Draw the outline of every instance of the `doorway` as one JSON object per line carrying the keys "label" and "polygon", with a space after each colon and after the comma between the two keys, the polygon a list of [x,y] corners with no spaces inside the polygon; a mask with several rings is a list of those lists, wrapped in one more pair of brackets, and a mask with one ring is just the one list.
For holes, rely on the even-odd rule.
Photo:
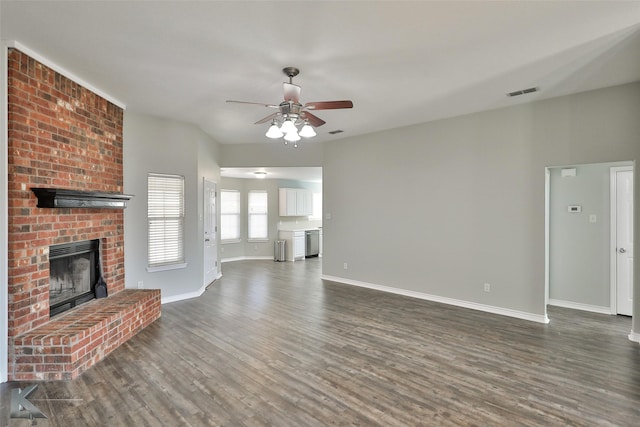
{"label": "doorway", "polygon": [[217,224],[216,203],[217,195],[215,183],[204,178],[203,217],[204,243],[203,249],[204,267],[204,286],[207,286],[218,278],[217,240]]}
{"label": "doorway", "polygon": [[611,180],[611,292],[611,305],[612,313],[631,316],[633,311],[633,180],[633,167],[612,167],[610,172]]}
{"label": "doorway", "polygon": [[[606,314],[618,314],[618,294],[629,296],[633,288],[632,275],[633,250],[631,237],[619,242],[614,236],[618,216],[623,215],[624,231],[632,233],[633,219],[632,204],[633,162],[622,162],[551,167],[546,169],[545,214],[545,268],[546,304]],[[623,189],[626,196],[624,207],[614,211],[612,204],[618,199],[614,185],[618,171],[625,172],[618,178],[624,182]],[[629,316],[632,310],[629,304]]]}

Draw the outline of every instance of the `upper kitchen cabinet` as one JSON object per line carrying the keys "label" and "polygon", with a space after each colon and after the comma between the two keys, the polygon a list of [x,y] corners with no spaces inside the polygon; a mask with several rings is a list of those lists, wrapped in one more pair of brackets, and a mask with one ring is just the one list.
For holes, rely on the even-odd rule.
{"label": "upper kitchen cabinet", "polygon": [[296,188],[279,188],[279,212],[280,216],[308,216],[313,214],[313,195],[311,190]]}

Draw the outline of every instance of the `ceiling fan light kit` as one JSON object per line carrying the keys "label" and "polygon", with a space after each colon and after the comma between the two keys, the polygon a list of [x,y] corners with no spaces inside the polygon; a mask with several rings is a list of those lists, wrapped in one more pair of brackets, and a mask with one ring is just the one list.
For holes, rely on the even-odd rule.
{"label": "ceiling fan light kit", "polygon": [[284,134],[280,128],[280,127],[275,119],[274,118],[271,125],[265,135],[269,138],[276,139],[280,138],[284,136]]}
{"label": "ceiling fan light kit", "polygon": [[305,123],[299,133],[300,137],[308,138],[313,137],[317,135],[314,129],[309,124],[305,119]]}
{"label": "ceiling fan light kit", "polygon": [[283,122],[280,128],[281,132],[283,132],[285,135],[291,133],[297,133],[297,127],[295,126],[295,122],[296,120],[292,118],[286,118]]}
{"label": "ceiling fan light kit", "polygon": [[296,142],[300,140],[301,138],[297,132],[293,131],[294,132],[289,132],[284,135],[284,140],[288,142]]}
{"label": "ceiling fan light kit", "polygon": [[227,102],[260,105],[269,108],[277,108],[278,112],[272,114],[254,123],[259,124],[271,122],[265,136],[272,139],[277,139],[283,137],[285,146],[292,141],[294,147],[298,147],[297,143],[302,137],[311,138],[317,135],[313,127],[323,126],[326,122],[308,111],[311,110],[321,110],[353,108],[353,103],[349,100],[317,102],[310,102],[303,105],[299,101],[301,87],[292,83],[292,79],[300,73],[299,69],[295,67],[285,67],[282,71],[289,79],[289,83],[283,83],[284,93],[284,101],[277,105],[243,101],[226,100]]}

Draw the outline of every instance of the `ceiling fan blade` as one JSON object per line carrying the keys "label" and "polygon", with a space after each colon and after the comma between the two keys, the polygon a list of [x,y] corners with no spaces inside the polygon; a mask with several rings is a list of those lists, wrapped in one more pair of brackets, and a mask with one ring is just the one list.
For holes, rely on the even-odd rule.
{"label": "ceiling fan blade", "polygon": [[270,121],[277,117],[279,113],[274,113],[254,123],[255,124],[262,124]]}
{"label": "ceiling fan blade", "polygon": [[311,102],[305,104],[303,108],[311,110],[319,110],[340,109],[353,108],[353,103],[349,100],[342,100],[338,101]]}
{"label": "ceiling fan blade", "polygon": [[290,83],[285,83],[287,82],[283,83],[284,91],[284,100],[287,101],[291,101],[295,103],[298,103],[301,90],[301,87],[297,85]]}
{"label": "ceiling fan blade", "polygon": [[243,101],[231,100],[226,100],[227,103],[238,103],[243,104],[258,105],[263,106],[269,108],[279,108],[277,105],[269,104],[254,102]]}
{"label": "ceiling fan blade", "polygon": [[318,127],[321,126],[326,123],[325,121],[307,111],[305,111],[301,113],[301,117],[308,120],[310,124],[314,127]]}

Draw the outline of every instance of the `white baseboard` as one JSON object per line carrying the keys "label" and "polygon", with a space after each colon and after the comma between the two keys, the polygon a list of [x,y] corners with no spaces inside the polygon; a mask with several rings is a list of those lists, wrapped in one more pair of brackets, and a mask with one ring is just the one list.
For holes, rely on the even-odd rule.
{"label": "white baseboard", "polygon": [[640,344],[640,333],[637,333],[632,330],[631,330],[629,335],[628,336],[629,340]]}
{"label": "white baseboard", "polygon": [[239,256],[241,257],[236,257],[224,258],[219,261],[222,263],[247,260],[273,260],[273,256]]}
{"label": "white baseboard", "polygon": [[349,285],[357,286],[391,293],[445,304],[496,314],[541,323],[549,323],[549,318],[545,315],[537,315],[530,313],[482,304],[433,295],[424,293],[396,288],[332,276],[325,275],[321,275],[321,279],[337,282]]}
{"label": "white baseboard", "polygon": [[606,314],[610,315],[616,313],[612,313],[610,307],[597,306],[586,304],[573,302],[554,299],[549,299],[547,304],[551,305],[566,308],[579,310],[597,313],[602,314]]}
{"label": "white baseboard", "polygon": [[206,286],[203,285],[201,288],[196,291],[183,294],[175,295],[161,298],[161,304],[165,304],[180,301],[189,299],[196,298],[202,295],[206,289]]}

